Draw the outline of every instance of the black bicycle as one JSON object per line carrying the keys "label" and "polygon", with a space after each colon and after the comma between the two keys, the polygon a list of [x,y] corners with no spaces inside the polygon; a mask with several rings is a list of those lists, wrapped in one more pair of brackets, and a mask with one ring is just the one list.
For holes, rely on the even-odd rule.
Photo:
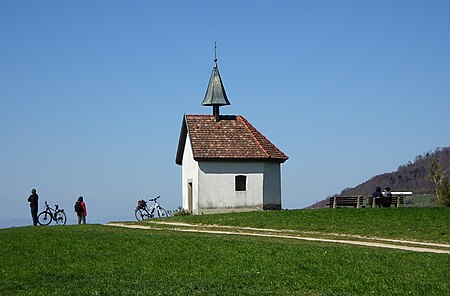
{"label": "black bicycle", "polygon": [[55,209],[51,208],[45,200],[45,205],[46,209],[39,214],[38,217],[38,223],[43,226],[49,225],[52,221],[56,221],[56,225],[65,225],[67,220],[66,215],[64,211],[64,209],[60,209],[58,205],[55,205]]}
{"label": "black bicycle", "polygon": [[154,198],[149,200],[150,201],[154,203],[152,205],[149,209],[146,201],[142,199],[138,201],[138,204],[135,210],[135,216],[138,221],[141,221],[145,219],[155,218],[161,218],[168,217],[168,213],[165,209],[161,207],[157,201],[160,197],[161,196],[158,196]]}

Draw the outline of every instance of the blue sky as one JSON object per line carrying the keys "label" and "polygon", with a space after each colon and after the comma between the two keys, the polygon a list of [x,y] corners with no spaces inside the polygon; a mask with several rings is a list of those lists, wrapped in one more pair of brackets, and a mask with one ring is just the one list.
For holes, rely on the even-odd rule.
{"label": "blue sky", "polygon": [[283,208],[302,208],[345,188],[354,186],[377,174],[393,171],[418,155],[438,147],[450,146],[450,1],[95,1],[4,1],[0,2],[0,177],[0,219],[31,218],[26,200],[32,188],[36,188],[43,202],[59,203],[69,211],[69,221],[74,222],[73,205],[78,195],[84,195],[91,221],[117,217],[131,217],[137,198],[161,195],[162,206],[173,210],[181,204],[181,169],[174,161],[183,114],[211,114],[211,109],[201,105],[213,64],[213,46],[216,41],[219,68],[231,105],[220,110],[224,114],[241,114],[291,158],[282,166]]}

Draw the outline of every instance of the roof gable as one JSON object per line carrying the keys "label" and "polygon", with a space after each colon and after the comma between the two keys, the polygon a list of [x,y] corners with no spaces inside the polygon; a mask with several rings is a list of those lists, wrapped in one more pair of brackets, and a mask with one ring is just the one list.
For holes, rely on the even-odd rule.
{"label": "roof gable", "polygon": [[265,137],[242,116],[220,116],[220,121],[216,121],[216,117],[211,115],[185,115],[182,125],[178,147],[176,163],[181,165],[185,143],[188,133],[193,151],[194,160],[258,160],[284,162],[289,158]]}

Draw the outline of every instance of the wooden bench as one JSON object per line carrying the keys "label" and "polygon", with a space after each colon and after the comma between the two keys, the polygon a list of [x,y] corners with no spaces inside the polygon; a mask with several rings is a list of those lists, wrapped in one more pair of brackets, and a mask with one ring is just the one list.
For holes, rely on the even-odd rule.
{"label": "wooden bench", "polygon": [[[392,197],[391,206],[398,207],[401,205],[406,206],[407,196],[412,196],[412,192],[390,192],[392,193]],[[368,200],[368,205],[373,208],[375,208],[376,207],[375,200],[373,197],[369,197]]]}
{"label": "wooden bench", "polygon": [[361,208],[363,204],[363,197],[361,196],[332,196],[334,197],[330,197],[329,202],[326,204],[331,208],[344,207],[351,206],[355,208]]}

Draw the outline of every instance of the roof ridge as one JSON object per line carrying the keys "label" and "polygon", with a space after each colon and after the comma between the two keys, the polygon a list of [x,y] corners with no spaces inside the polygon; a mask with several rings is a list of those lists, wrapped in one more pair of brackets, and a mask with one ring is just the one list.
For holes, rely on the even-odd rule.
{"label": "roof ridge", "polygon": [[267,150],[264,147],[260,142],[256,136],[255,136],[253,132],[249,127],[248,125],[252,125],[242,116],[240,115],[236,116],[241,119],[243,121],[244,125],[251,135],[255,140],[266,155],[266,156],[270,158],[271,157]]}

